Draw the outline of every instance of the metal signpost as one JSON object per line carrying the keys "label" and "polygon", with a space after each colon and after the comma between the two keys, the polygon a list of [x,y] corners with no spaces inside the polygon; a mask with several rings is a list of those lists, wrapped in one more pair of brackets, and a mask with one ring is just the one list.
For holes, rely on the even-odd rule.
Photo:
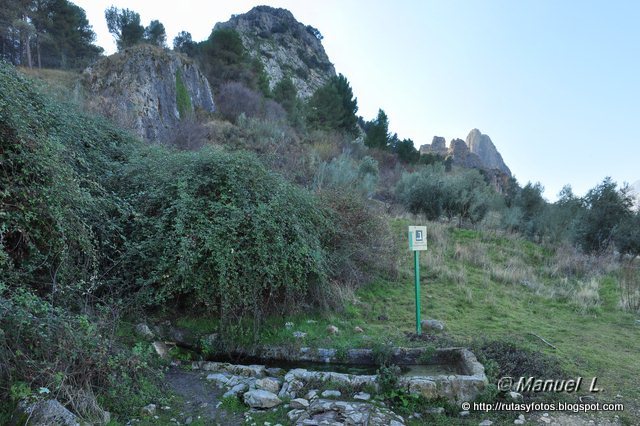
{"label": "metal signpost", "polygon": [[426,226],[409,226],[409,247],[414,253],[415,286],[416,312],[416,332],[419,336],[421,334],[420,305],[420,287],[419,264],[419,252],[423,250],[427,250],[427,233]]}

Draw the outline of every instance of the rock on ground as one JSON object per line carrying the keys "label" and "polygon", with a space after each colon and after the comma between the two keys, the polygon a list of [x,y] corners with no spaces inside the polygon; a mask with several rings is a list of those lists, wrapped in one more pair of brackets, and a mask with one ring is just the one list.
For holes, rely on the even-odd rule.
{"label": "rock on ground", "polygon": [[246,392],[243,397],[245,403],[253,408],[271,408],[281,404],[282,400],[275,394],[271,392],[264,390],[251,390],[253,391]]}
{"label": "rock on ground", "polygon": [[79,422],[77,416],[67,409],[61,403],[56,400],[46,400],[37,402],[33,404],[28,404],[25,402],[21,402],[13,416],[10,424],[16,426],[26,424],[33,426],[49,426],[53,425],[60,426],[79,426]]}

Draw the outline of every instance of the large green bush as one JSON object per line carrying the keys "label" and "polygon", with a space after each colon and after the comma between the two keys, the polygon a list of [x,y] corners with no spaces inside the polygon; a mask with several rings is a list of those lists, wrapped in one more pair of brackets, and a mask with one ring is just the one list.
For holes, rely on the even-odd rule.
{"label": "large green bush", "polygon": [[123,279],[149,304],[162,304],[181,296],[220,315],[223,321],[234,322],[242,318],[252,318],[256,323],[266,312],[287,311],[301,305],[311,287],[321,287],[327,276],[323,239],[330,228],[321,208],[308,193],[292,185],[269,171],[251,155],[227,153],[216,149],[204,149],[198,152],[174,152],[159,148],[149,148],[132,161],[125,174],[129,202],[136,212],[129,224],[127,250]]}
{"label": "large green bush", "polygon": [[78,114],[73,107],[53,102],[33,88],[34,83],[18,74],[11,66],[0,63],[0,261],[6,264],[0,271],[0,280],[35,289],[41,292],[48,292],[71,303],[81,295],[85,298],[96,292],[117,260],[118,244],[123,237],[118,218],[127,207],[112,190],[111,186],[130,150],[136,145],[132,140],[106,123]]}
{"label": "large green bush", "polygon": [[482,176],[476,169],[464,169],[451,173],[446,173],[444,165],[440,164],[434,164],[422,168],[414,173],[405,173],[397,184],[396,195],[399,201],[411,212],[415,214],[424,214],[429,220],[436,220],[445,214],[449,220],[457,217],[460,225],[464,220],[476,224],[482,220],[492,205],[496,203],[496,194],[487,184]]}

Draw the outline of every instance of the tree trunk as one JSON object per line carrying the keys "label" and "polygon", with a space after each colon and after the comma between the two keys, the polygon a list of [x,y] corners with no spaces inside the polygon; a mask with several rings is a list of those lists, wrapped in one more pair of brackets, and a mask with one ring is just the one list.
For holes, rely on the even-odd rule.
{"label": "tree trunk", "polygon": [[31,70],[32,66],[32,59],[30,43],[30,38],[31,37],[27,36],[26,43],[26,51],[28,66]]}
{"label": "tree trunk", "polygon": [[38,35],[36,35],[36,43],[37,55],[38,69],[41,69],[41,58],[40,43],[40,39]]}

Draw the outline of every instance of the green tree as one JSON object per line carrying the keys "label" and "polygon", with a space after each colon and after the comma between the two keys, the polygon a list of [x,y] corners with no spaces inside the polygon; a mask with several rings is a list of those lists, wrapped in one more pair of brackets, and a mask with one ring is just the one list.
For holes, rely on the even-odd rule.
{"label": "green tree", "polygon": [[298,99],[297,90],[290,77],[285,77],[276,84],[273,90],[273,99],[279,103],[287,111],[290,115],[298,105]]}
{"label": "green tree", "polygon": [[173,40],[173,46],[174,50],[188,55],[189,56],[195,56],[196,48],[196,43],[193,42],[191,33],[185,31],[181,31]]}
{"label": "green tree", "polygon": [[105,10],[105,16],[109,32],[114,35],[118,50],[122,50],[126,48],[134,45],[142,41],[144,37],[145,31],[144,27],[140,24],[140,17],[138,13],[128,9],[120,9],[113,6]]}
{"label": "green tree", "polygon": [[333,77],[322,87],[315,92],[309,101],[308,108],[307,121],[312,128],[344,131],[354,135],[357,133],[357,99],[353,98],[353,93],[348,81],[344,75],[340,74]]}
{"label": "green tree", "polygon": [[371,148],[387,149],[389,145],[391,137],[389,133],[389,121],[385,112],[381,109],[379,109],[377,117],[369,123],[365,141],[365,145]]}
{"label": "green tree", "polygon": [[583,205],[582,201],[579,197],[575,196],[570,185],[565,185],[558,195],[558,200],[554,203],[547,206],[542,222],[543,234],[548,238],[554,241],[559,241],[566,240],[571,241],[575,239],[576,218],[580,217],[582,213]]}
{"label": "green tree", "polygon": [[445,174],[444,167],[440,164],[427,166],[418,172],[412,173],[404,173],[398,183],[396,189],[396,196],[399,202],[405,206],[411,213],[418,214],[423,214],[430,220],[435,220],[441,217],[447,195],[445,181]]}
{"label": "green tree", "polygon": [[36,51],[38,65],[46,67],[75,68],[84,68],[101,54],[103,49],[93,44],[95,40],[95,35],[89,23],[84,10],[66,0],[46,0],[41,2],[34,15],[33,21],[36,28]]}
{"label": "green tree", "polygon": [[605,250],[613,240],[618,227],[632,215],[632,200],[626,189],[618,190],[617,184],[608,176],[601,184],[590,190],[583,199],[585,209],[578,220],[576,237],[577,241],[585,251],[593,252]]}
{"label": "green tree", "polygon": [[86,17],[84,10],[66,0],[6,0],[0,10],[0,41],[2,57],[16,65],[20,64],[30,66],[36,64],[40,67],[83,68],[101,53],[102,49],[93,44],[95,35]]}
{"label": "green tree", "polygon": [[269,82],[261,62],[256,58],[251,58],[247,52],[237,31],[230,29],[224,28],[214,30],[206,41],[198,44],[194,53],[214,90],[218,89],[227,82],[238,82],[250,89],[261,92],[265,96],[269,96]]}
{"label": "green tree", "polygon": [[155,45],[162,47],[166,47],[166,33],[164,25],[157,20],[152,20],[149,25],[145,28],[144,33],[144,40],[149,43]]}
{"label": "green tree", "polygon": [[411,139],[407,139],[399,140],[396,137],[393,141],[392,151],[397,155],[399,160],[405,163],[412,164],[417,163],[420,159],[420,154],[416,148],[415,149],[414,143]]}
{"label": "green tree", "polygon": [[640,212],[636,212],[623,218],[614,231],[614,240],[617,249],[620,253],[622,255],[626,254],[632,256],[634,259],[640,255]]}

